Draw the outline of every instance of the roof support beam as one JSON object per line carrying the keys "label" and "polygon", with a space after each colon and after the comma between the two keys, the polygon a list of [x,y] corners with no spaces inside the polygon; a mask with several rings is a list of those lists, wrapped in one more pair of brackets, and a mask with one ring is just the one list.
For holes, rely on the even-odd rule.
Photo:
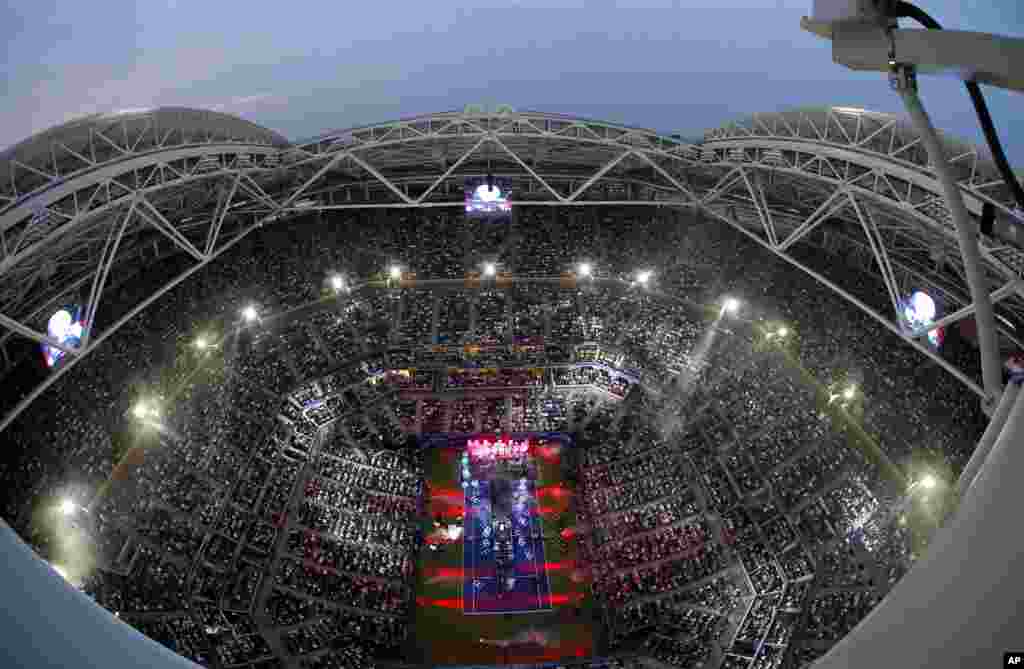
{"label": "roof support beam", "polygon": [[984,401],[986,397],[985,390],[960,370],[933,351],[906,334],[900,327],[876,312],[870,307],[848,292],[824,276],[795,259],[779,248],[774,247],[733,219],[712,209],[702,207],[702,210],[724,222],[810,276],[842,297],[878,322],[891,332],[937,364],[957,379]]}
{"label": "roof support beam", "polygon": [[[87,345],[84,340],[78,355],[69,358],[37,386],[0,420],[0,434],[4,431],[30,404],[79,362],[128,322],[158,299],[244,239],[250,232],[265,224],[272,214],[259,219],[214,252],[184,271],[126,313],[98,336],[95,341]],[[297,197],[297,192],[291,198]]]}
{"label": "roof support beam", "polygon": [[767,239],[772,246],[777,246],[778,242],[774,225],[763,191],[759,183],[756,188],[743,168],[739,168],[740,173],[747,187],[762,223]]}
{"label": "roof support beam", "polygon": [[738,166],[732,169],[713,186],[704,196],[700,201],[700,206],[705,206],[710,204],[730,190],[741,178],[738,174],[741,168]]}
{"label": "roof support beam", "polygon": [[634,152],[631,151],[625,151],[604,164],[599,170],[590,177],[568,197],[568,201],[574,201],[592,185],[625,158]]}
{"label": "roof support beam", "polygon": [[197,260],[203,260],[203,254],[190,243],[145,197],[139,194],[136,201],[143,206],[137,209],[138,214],[162,233],[183,250]]}
{"label": "roof support beam", "polygon": [[241,187],[253,197],[261,201],[269,207],[271,211],[277,211],[280,207],[249,175],[239,172],[240,179],[238,185]]}
{"label": "roof support beam", "polygon": [[406,194],[387,178],[371,165],[354,154],[351,154],[350,157],[355,163],[370,173],[401,199],[408,204],[413,204],[416,202]]}
{"label": "roof support beam", "polygon": [[[281,210],[285,209],[314,183],[345,158],[353,156],[347,151],[340,151],[332,156],[330,160],[305,182],[293,191],[281,204],[279,208]],[[265,222],[266,218],[262,220]]]}
{"label": "roof support beam", "polygon": [[458,158],[441,176],[437,178],[419,198],[415,202],[418,204],[424,202],[429,195],[441,184],[469,157],[473,154],[488,140],[484,137],[479,140],[469,149]]}
{"label": "roof support beam", "polygon": [[224,196],[219,204],[219,210],[215,212],[215,216],[208,229],[207,240],[204,252],[204,256],[209,256],[216,244],[219,233],[227,213],[230,208],[233,198],[237,191],[242,175],[238,174],[233,181],[230,191]]}
{"label": "roof support beam", "polygon": [[127,226],[137,209],[138,200],[135,199],[125,215],[120,225],[112,225],[100,259],[99,260],[86,307],[86,312],[83,322],[83,332],[81,349],[87,350],[94,326],[95,314],[112,265],[117,255],[118,248]]}
{"label": "roof support beam", "polygon": [[569,201],[557,191],[521,159],[515,152],[510,149],[495,135],[490,135],[490,139],[507,153],[525,170],[560,202],[564,203]]}
{"label": "roof support beam", "polygon": [[[282,207],[282,212],[301,211],[324,211],[358,209],[395,209],[418,208],[454,208],[466,206],[464,201],[408,203],[401,202],[383,203],[359,203],[328,205],[316,205],[308,207],[298,207],[290,206]],[[544,200],[546,201],[513,201],[509,203],[514,207],[559,206],[664,206],[683,207],[696,206],[696,202],[661,200],[608,200],[594,201],[590,200],[560,201]]]}
{"label": "roof support beam", "polygon": [[847,196],[868,240],[884,284],[889,294],[896,318],[900,318],[900,297],[895,275],[882,238],[878,231],[873,218],[866,207],[862,207],[852,193],[847,193]]}
{"label": "roof support beam", "polygon": [[[931,326],[929,330],[946,327],[960,321],[972,316],[976,310],[976,305],[972,303],[935,321]],[[989,294],[990,303],[994,304],[1012,295],[1019,293],[1024,287],[1024,281],[1020,280],[1014,280],[1007,283]],[[914,338],[919,339],[927,336],[928,331],[924,331],[913,335]]]}
{"label": "roof support beam", "polygon": [[695,202],[699,199],[696,196],[691,190],[670,174],[662,167],[656,163],[644,152],[633,152],[646,162],[656,171],[669,181],[675,188]]}
{"label": "roof support beam", "polygon": [[917,93],[913,72],[905,68],[898,74],[894,74],[892,81],[925,145],[931,163],[941,185],[943,193],[955,227],[967,281],[976,309],[975,316],[986,397],[985,405],[989,409],[1002,393],[1002,366],[1000,362],[993,305],[990,300],[986,277],[984,272],[976,227],[967,210],[962,194],[946,156],[940,139]]}
{"label": "roof support beam", "polygon": [[7,328],[13,332],[42,344],[46,344],[69,354],[76,356],[80,353],[80,350],[62,343],[42,333],[36,331],[5,315],[0,312],[0,326]]}
{"label": "roof support beam", "polygon": [[780,251],[785,251],[796,242],[814,229],[819,224],[838,209],[845,205],[845,201],[836,206],[835,201],[846,192],[844,188],[837,188],[811,215],[778,246]]}

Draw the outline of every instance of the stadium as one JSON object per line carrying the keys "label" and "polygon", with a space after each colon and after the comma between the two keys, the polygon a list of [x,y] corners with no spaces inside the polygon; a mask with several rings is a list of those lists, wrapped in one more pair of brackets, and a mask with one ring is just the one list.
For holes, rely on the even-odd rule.
{"label": "stadium", "polygon": [[[847,107],[800,108],[735,117],[695,138],[549,112],[470,107],[336,131],[298,142],[240,117],[211,110],[169,107],[93,115],[40,132],[0,154],[10,179],[0,182],[0,345],[4,366],[0,429],[9,456],[1,472],[7,629],[20,629],[42,656],[49,636],[108,635],[131,653],[134,665],[325,669],[381,667],[807,667],[911,598],[922,617],[944,588],[961,603],[924,627],[937,635],[988,625],[1000,641],[1020,615],[989,589],[970,599],[937,577],[935,555],[953,555],[969,538],[987,566],[970,568],[989,583],[1013,572],[980,528],[1015,518],[1008,505],[977,512],[1013,483],[993,472],[1017,431],[1024,260],[1015,195],[986,149],[943,135],[940,142],[967,213],[983,225],[967,255],[926,137],[906,118]],[[985,306],[973,299],[977,272],[991,297]]]}

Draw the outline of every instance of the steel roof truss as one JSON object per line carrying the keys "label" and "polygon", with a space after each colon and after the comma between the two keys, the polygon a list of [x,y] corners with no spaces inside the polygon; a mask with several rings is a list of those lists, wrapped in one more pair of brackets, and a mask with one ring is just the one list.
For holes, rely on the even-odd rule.
{"label": "steel roof truss", "polygon": [[704,207],[705,211],[724,222],[814,278],[857,307],[921,353],[935,362],[960,381],[982,399],[986,397],[985,391],[972,379],[948,361],[903,332],[901,327],[878,313],[854,296],[824,276],[803,264],[779,248],[773,247],[738,221],[711,208]]}
{"label": "steel roof truss", "polygon": [[427,190],[415,201],[418,203],[423,203],[439,185],[449,178],[452,173],[466,160],[478,150],[483,144],[487,142],[487,138],[485,137],[480,139],[469,149],[460,156],[444,173],[431,183]]}
{"label": "steel roof truss", "polygon": [[205,248],[204,256],[209,257],[216,244],[224,219],[229,209],[241,179],[240,174],[235,177],[232,183],[231,189],[219,204],[214,219],[209,228]]}
{"label": "steel roof truss", "polygon": [[11,160],[12,165],[33,173],[49,181],[53,181],[59,178],[57,175],[48,173],[34,167],[25,164],[17,160]]}
{"label": "steel roof truss", "polygon": [[541,177],[529,166],[513,151],[508,147],[497,136],[493,135],[489,138],[493,142],[507,153],[525,170],[540,184],[547,190],[560,202],[564,203],[569,201],[557,191],[545,180]]}
{"label": "steel roof truss", "polygon": [[109,145],[123,155],[128,155],[130,152],[113,141],[102,132],[100,130],[93,128],[90,133],[95,137],[98,137],[103,140]]}
{"label": "steel roof truss", "polygon": [[374,167],[354,154],[350,154],[351,160],[376,178],[403,201],[408,204],[415,204],[414,200],[399,188],[390,180],[381,173]]}
{"label": "steel roof truss", "polygon": [[763,188],[759,184],[755,187],[746,173],[741,167],[740,172],[762,224],[766,237],[770,244],[774,247],[779,246],[773,221],[771,217],[770,210],[765,199]]}
{"label": "steel roof truss", "polygon": [[568,201],[576,201],[578,197],[625,158],[634,152],[631,150],[627,150],[616,156],[606,163],[595,173],[569,195]]}
{"label": "steel roof truss", "polygon": [[[974,302],[935,321],[930,327],[929,331],[935,329],[946,327],[973,315],[976,308]],[[990,293],[990,299],[993,305],[1006,298],[1016,294],[1024,284],[1021,280],[1012,280]],[[919,339],[927,336],[928,331],[923,331],[913,335],[914,338]]]}
{"label": "steel roof truss", "polygon": [[236,178],[235,184],[240,187],[252,196],[265,204],[272,212],[276,212],[280,210],[281,206],[276,202],[252,179],[248,175],[243,173],[239,173],[239,178]]}
{"label": "steel roof truss", "polygon": [[710,204],[733,188],[742,178],[738,175],[741,168],[738,166],[732,169],[704,194],[704,197],[698,202],[702,206],[706,206]]}
{"label": "steel roof truss", "polygon": [[80,347],[83,351],[87,349],[93,329],[95,316],[101,296],[119,247],[121,240],[130,221],[137,208],[138,201],[136,199],[131,205],[122,220],[120,225],[111,225],[107,240],[97,266],[86,307],[86,313],[83,323],[84,329]]}
{"label": "steel roof truss", "polygon": [[781,252],[786,250],[840,208],[846,206],[846,202],[835,203],[840,196],[846,192],[844,188],[836,188],[830,196],[802,223],[777,247]]}
{"label": "steel roof truss", "polygon": [[900,311],[900,294],[892,267],[884,241],[875,224],[874,220],[866,206],[862,207],[852,193],[847,193],[847,197],[861,225],[869,244],[883,282],[889,294],[894,311],[898,318]]}
{"label": "steel roof truss", "polygon": [[37,342],[49,345],[71,355],[78,355],[80,351],[63,343],[58,341],[47,335],[36,331],[5,315],[0,312],[0,325],[7,328],[14,333],[18,334]]}
{"label": "steel roof truss", "polygon": [[634,153],[646,162],[656,171],[669,181],[677,190],[695,203],[698,199],[694,193],[666,170],[652,159],[644,152],[640,151]]}
{"label": "steel roof truss", "polygon": [[204,255],[200,252],[175,228],[173,224],[169,221],[141,194],[137,194],[137,203],[143,205],[141,208],[135,208],[135,212],[183,250],[197,260],[204,260]]}

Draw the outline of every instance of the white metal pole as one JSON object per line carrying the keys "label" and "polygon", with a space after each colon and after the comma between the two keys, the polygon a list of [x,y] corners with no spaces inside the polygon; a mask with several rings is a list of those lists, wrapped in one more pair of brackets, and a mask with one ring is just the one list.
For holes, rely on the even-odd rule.
{"label": "white metal pole", "polygon": [[71,586],[25,544],[7,524],[0,520],[0,554],[4,567],[0,572],[0,589],[4,598],[4,606],[0,607],[0,666],[51,669],[74,667],[82,669],[118,669],[132,667],[148,667],[156,669],[200,669],[198,665],[145,636],[98,605],[84,593]]}
{"label": "white metal pole", "polygon": [[981,360],[983,383],[990,404],[1001,394],[1002,380],[993,307],[982,267],[977,235],[939,137],[917,93],[916,80],[913,69],[907,66],[898,66],[891,79],[893,87],[899,94],[926,148],[933,167],[942,187],[949,210],[956,228],[965,273],[974,305]]}
{"label": "white metal pole", "polygon": [[1020,385],[1016,383],[1010,383],[1004,390],[995,412],[991,418],[987,427],[962,473],[958,481],[957,488],[959,494],[963,495],[968,490],[987,458],[993,446],[1004,427],[1010,411],[1020,392]]}
{"label": "white metal pole", "polygon": [[1024,532],[1019,532],[1021,511],[1024,507],[1024,487],[1019,483],[1024,474],[1024,448],[1019,447],[1024,436],[1024,393],[1018,393],[989,458],[962,500],[957,513],[936,532],[926,553],[863,621],[814,665],[814,669],[860,669],[866,667],[899,667],[927,669],[961,669],[965,667],[1002,666],[1004,651],[1020,650],[1024,620],[1021,591],[1024,586]]}

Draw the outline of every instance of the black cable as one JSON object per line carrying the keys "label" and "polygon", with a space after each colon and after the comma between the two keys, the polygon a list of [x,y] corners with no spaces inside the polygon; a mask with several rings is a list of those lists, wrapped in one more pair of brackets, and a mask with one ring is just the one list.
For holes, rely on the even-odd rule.
{"label": "black cable", "polygon": [[[973,81],[965,81],[964,83],[970,96],[995,164],[1018,206],[1024,211],[1024,189],[1013,172],[1007,160],[979,85]],[[904,0],[894,0],[890,6],[890,18],[911,18],[928,29],[942,30],[941,25],[923,10]]]}

